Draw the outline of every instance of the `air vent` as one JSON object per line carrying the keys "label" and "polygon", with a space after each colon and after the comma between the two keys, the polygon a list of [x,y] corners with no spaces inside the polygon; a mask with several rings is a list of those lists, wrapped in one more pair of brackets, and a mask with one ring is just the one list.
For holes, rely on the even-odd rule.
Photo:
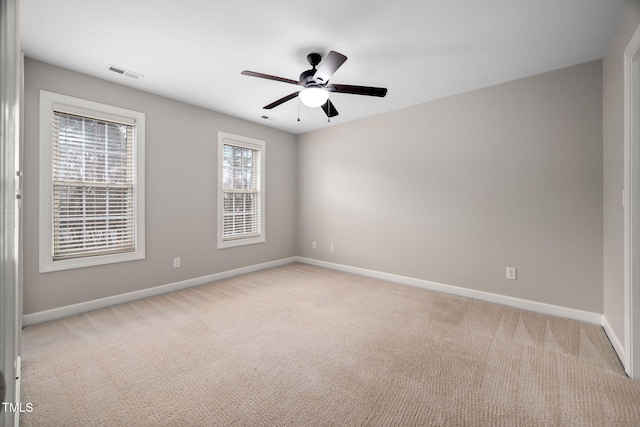
{"label": "air vent", "polygon": [[139,79],[143,77],[143,75],[112,65],[108,65],[106,70],[125,76],[136,79]]}
{"label": "air vent", "polygon": [[116,68],[117,67],[109,66],[109,71],[112,71],[120,74],[124,74],[125,72],[124,70]]}

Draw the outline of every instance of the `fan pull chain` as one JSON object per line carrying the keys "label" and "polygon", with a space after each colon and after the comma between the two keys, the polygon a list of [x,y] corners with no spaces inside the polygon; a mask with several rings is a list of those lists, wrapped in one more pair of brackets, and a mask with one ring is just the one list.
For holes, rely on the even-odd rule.
{"label": "fan pull chain", "polygon": [[298,110],[298,114],[297,121],[300,122],[300,99],[298,96],[298,105],[297,103]]}

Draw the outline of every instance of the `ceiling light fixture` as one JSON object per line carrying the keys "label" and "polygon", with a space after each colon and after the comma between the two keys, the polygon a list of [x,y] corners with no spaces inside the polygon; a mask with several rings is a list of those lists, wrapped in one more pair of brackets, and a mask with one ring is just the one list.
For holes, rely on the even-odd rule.
{"label": "ceiling light fixture", "polygon": [[313,108],[322,106],[326,103],[329,97],[328,91],[317,86],[312,86],[300,91],[298,95],[301,101],[305,106]]}
{"label": "ceiling light fixture", "polygon": [[301,103],[312,108],[321,107],[328,118],[338,116],[338,112],[330,99],[330,92],[369,96],[384,97],[387,92],[387,88],[335,84],[329,83],[333,75],[347,59],[346,56],[334,51],[330,51],[323,60],[319,53],[309,53],[307,59],[312,68],[301,73],[298,81],[286,78],[245,70],[240,73],[243,75],[278,81],[298,86],[298,90],[283,97],[263,107],[267,111],[298,97],[298,111]]}

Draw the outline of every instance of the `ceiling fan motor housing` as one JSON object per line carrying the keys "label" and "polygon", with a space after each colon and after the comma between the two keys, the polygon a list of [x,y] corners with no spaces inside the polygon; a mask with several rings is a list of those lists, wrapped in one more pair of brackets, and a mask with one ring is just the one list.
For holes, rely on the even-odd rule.
{"label": "ceiling fan motor housing", "polygon": [[317,70],[314,67],[313,69],[307,70],[302,73],[301,73],[299,81],[304,84],[305,87],[308,87],[310,85],[316,85],[316,80],[315,82],[314,76]]}

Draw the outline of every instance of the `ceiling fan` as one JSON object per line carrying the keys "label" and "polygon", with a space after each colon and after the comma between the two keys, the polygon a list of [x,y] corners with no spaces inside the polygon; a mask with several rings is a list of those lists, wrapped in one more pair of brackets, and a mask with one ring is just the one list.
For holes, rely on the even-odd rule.
{"label": "ceiling fan", "polygon": [[329,98],[329,92],[353,94],[371,96],[384,97],[387,92],[386,88],[337,84],[330,84],[329,80],[342,64],[347,60],[346,56],[334,51],[330,51],[323,60],[319,53],[311,53],[306,57],[312,68],[303,72],[300,76],[299,81],[246,70],[241,72],[242,75],[251,76],[288,83],[304,87],[304,89],[294,92],[263,107],[265,109],[272,109],[298,96],[303,104],[310,107],[322,107],[328,118],[337,116],[338,112]]}

